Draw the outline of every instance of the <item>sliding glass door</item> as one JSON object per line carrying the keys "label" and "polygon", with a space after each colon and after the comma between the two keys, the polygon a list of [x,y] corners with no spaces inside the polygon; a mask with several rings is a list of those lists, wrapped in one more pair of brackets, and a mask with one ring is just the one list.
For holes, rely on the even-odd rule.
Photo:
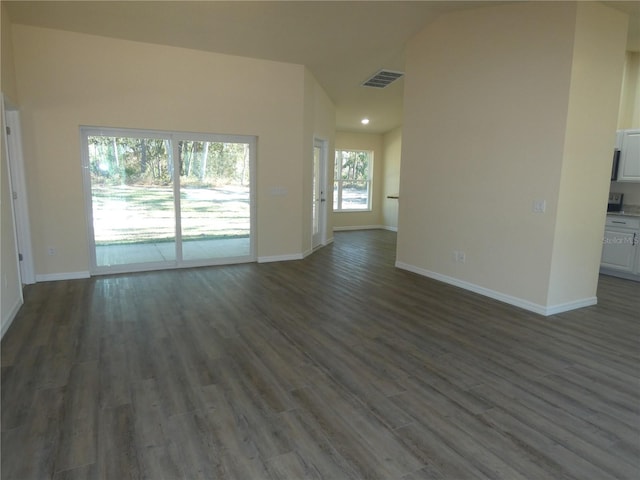
{"label": "sliding glass door", "polygon": [[90,197],[92,220],[91,230],[95,256],[95,266],[101,268],[120,265],[158,263],[176,260],[175,209],[171,178],[172,171],[171,150],[166,139],[143,136],[100,135],[87,134],[86,141],[90,187]]}
{"label": "sliding glass door", "polygon": [[190,135],[181,133],[82,128],[83,160],[92,267],[93,273],[108,273],[250,261],[254,260],[254,227],[253,176],[255,157],[255,138],[249,137],[206,135]]}
{"label": "sliding glass door", "polygon": [[181,141],[178,145],[181,162],[180,177],[181,230],[182,248],[182,259],[187,260],[201,260],[206,259],[245,256],[250,255],[251,222],[250,159],[250,145],[246,143],[198,141]]}

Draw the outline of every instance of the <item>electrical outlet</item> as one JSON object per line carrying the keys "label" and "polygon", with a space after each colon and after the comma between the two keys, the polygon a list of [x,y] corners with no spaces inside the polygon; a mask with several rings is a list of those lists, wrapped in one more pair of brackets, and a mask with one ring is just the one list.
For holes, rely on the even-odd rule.
{"label": "electrical outlet", "polygon": [[454,262],[459,263],[465,263],[466,257],[466,255],[464,251],[454,251],[453,254],[453,258]]}
{"label": "electrical outlet", "polygon": [[56,251],[54,247],[48,247],[47,252],[48,255],[50,256],[54,256],[56,253]]}

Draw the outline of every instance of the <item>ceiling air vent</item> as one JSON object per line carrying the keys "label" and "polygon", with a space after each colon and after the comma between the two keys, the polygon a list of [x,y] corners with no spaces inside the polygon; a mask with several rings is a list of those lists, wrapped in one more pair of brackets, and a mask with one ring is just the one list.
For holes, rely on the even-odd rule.
{"label": "ceiling air vent", "polygon": [[405,74],[402,72],[387,70],[382,69],[378,71],[371,77],[361,84],[364,86],[379,88],[384,88]]}

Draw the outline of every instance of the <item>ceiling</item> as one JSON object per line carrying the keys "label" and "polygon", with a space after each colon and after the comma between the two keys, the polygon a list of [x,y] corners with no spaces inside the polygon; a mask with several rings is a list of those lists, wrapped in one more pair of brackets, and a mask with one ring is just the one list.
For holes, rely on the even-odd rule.
{"label": "ceiling", "polygon": [[[404,71],[404,47],[408,39],[444,12],[463,8],[478,8],[496,1],[289,1],[55,1],[2,1],[7,7],[11,22],[131,40],[306,65],[336,104],[337,130],[382,133],[401,125],[403,79],[381,89],[359,86],[364,80],[381,68]],[[640,1],[610,1],[605,3],[631,15],[628,49],[640,52]],[[362,117],[368,117],[371,121],[366,127],[360,124]]]}

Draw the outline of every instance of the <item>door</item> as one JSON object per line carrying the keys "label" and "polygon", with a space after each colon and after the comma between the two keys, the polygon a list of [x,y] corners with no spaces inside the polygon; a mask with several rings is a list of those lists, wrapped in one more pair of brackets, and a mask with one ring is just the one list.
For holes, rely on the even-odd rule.
{"label": "door", "polygon": [[251,253],[251,169],[250,162],[251,146],[248,142],[232,141],[184,140],[178,142],[178,157],[181,163],[180,174],[180,213],[181,249],[183,261],[198,261],[216,259],[249,257]]}
{"label": "door", "polygon": [[312,249],[315,249],[324,243],[326,216],[326,199],[325,195],[326,185],[326,144],[323,140],[314,139],[312,192]]}
{"label": "door", "polygon": [[5,104],[6,132],[9,173],[12,192],[13,205],[17,246],[19,254],[19,263],[21,280],[23,284],[35,284],[35,269],[32,252],[32,245],[29,220],[27,195],[23,156],[19,111],[13,109]]}
{"label": "door", "polygon": [[85,130],[83,138],[86,157],[85,173],[89,183],[89,203],[91,250],[94,273],[107,273],[159,268],[176,261],[176,238],[175,233],[176,215],[173,186],[173,164],[170,138],[148,133],[125,131],[97,131]]}
{"label": "door", "polygon": [[93,273],[111,273],[254,261],[255,212],[253,194],[253,176],[255,157],[255,137],[225,136],[127,130],[82,128],[85,186]]}

